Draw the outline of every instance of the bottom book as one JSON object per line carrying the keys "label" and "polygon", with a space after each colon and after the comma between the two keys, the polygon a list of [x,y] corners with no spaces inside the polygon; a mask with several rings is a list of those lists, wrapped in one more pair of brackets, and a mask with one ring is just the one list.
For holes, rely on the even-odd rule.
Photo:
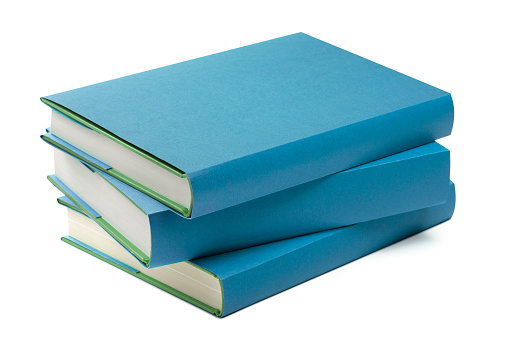
{"label": "bottom book", "polygon": [[95,223],[73,206],[71,201],[61,197],[58,202],[69,207],[69,235],[62,240],[151,284],[219,317],[223,317],[317,276],[369,254],[436,225],[451,218],[455,205],[455,187],[451,182],[451,190],[447,202],[441,205],[344,227],[217,255],[150,269],[146,269],[130,254]]}

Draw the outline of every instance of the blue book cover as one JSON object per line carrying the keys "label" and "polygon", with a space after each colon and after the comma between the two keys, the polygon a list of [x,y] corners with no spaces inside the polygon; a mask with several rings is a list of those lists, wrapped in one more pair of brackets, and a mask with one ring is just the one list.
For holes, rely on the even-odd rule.
{"label": "blue book cover", "polygon": [[[104,240],[105,235],[95,234],[85,243],[71,235],[80,235],[70,228],[72,220],[69,220],[69,236],[63,238],[64,241],[168,292],[220,317],[225,316],[322,274],[422,231],[447,220],[452,216],[455,204],[455,194],[454,185],[450,183],[450,195],[446,203],[427,208],[357,224],[352,226],[307,235],[272,243],[194,260],[157,269],[143,269],[135,264],[136,260],[119,247],[120,253]],[[90,229],[101,230],[96,224],[83,215],[75,213],[79,226],[87,225]],[[187,276],[189,280],[180,282],[180,274]],[[197,286],[194,278],[200,279]],[[118,244],[110,238],[110,243]]]}
{"label": "blue book cover", "polygon": [[[188,219],[139,191],[59,150],[55,150],[57,159],[64,157],[71,167],[65,172],[56,167],[57,175],[49,176],[49,180],[67,196],[79,208],[100,225],[148,268],[152,268],[183,261],[230,251],[344,226],[432,206],[445,202],[449,194],[450,160],[449,151],[437,143],[431,143],[338,173],[198,218]],[[136,212],[141,212],[148,222],[146,239],[138,240],[125,228],[129,222],[136,222]],[[100,204],[100,198],[108,198],[107,204]],[[129,209],[119,206],[124,200]],[[274,204],[277,210],[266,210]],[[136,224],[134,230],[140,230],[140,224]],[[147,240],[146,248],[140,245]],[[111,189],[115,192],[111,194],[106,189]],[[106,212],[106,206],[113,208]],[[81,174],[80,178],[76,178],[75,174]],[[97,179],[102,183],[94,183]]]}
{"label": "blue book cover", "polygon": [[[453,104],[450,94],[388,68],[302,33],[284,37],[44,97],[42,101],[54,109],[52,128],[55,135],[110,166],[103,170],[188,217],[195,218],[305,183],[412,148],[425,144],[450,134],[453,122]],[[141,172],[128,168],[134,159],[135,165],[145,163],[156,165]],[[277,203],[272,203],[268,210],[275,211]]]}

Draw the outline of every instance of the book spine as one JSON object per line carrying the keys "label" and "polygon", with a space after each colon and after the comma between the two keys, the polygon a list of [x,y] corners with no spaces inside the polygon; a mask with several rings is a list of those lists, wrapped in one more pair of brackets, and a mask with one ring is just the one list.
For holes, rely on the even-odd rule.
{"label": "book spine", "polygon": [[217,254],[285,239],[420,209],[446,202],[449,192],[450,158],[449,151],[437,143],[432,143],[336,174],[300,185],[217,212],[192,219],[184,219],[169,211],[154,213],[149,215],[151,230],[151,254],[150,267],[156,267],[185,260]]}
{"label": "book spine", "polygon": [[[280,257],[273,258],[257,266],[236,273],[228,277],[221,275],[213,269],[214,273],[222,280],[224,295],[224,305],[222,317],[227,315],[299,284],[324,273],[353,261],[422,231],[449,219],[454,212],[455,200],[454,184],[451,184],[451,195],[445,204],[407,213],[359,224],[349,227],[338,229],[329,237],[325,237],[305,246],[289,252]],[[199,265],[198,260],[192,262]],[[254,247],[249,252],[254,253]],[[200,266],[205,268],[205,262]]]}
{"label": "book spine", "polygon": [[[206,169],[188,174],[190,179],[193,193],[193,206],[192,217],[202,216],[238,204],[298,185],[347,169],[431,142],[450,134],[452,129],[454,114],[454,110],[451,96],[448,94],[441,97],[317,135],[257,153]],[[270,210],[276,210],[273,202]]]}

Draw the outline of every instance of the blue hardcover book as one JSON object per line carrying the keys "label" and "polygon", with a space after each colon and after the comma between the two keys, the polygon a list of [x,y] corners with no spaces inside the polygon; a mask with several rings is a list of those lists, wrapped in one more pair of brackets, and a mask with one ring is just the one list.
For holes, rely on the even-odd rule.
{"label": "blue hardcover book", "polygon": [[[84,163],[61,150],[55,149],[55,174],[48,179],[68,197],[85,213],[102,227],[148,268],[152,268],[205,256],[213,255],[302,235],[349,225],[440,204],[446,201],[449,193],[450,152],[436,142],[413,149],[294,187],[217,212],[192,219],[185,218],[168,207],[89,164]],[[277,210],[268,210],[273,204]]]}
{"label": "blue hardcover book", "polygon": [[[53,134],[100,161],[99,169],[141,191],[188,217],[195,218],[277,192],[431,142],[450,134],[453,122],[453,106],[451,94],[302,33],[288,36],[145,72],[45,97],[41,100],[53,109],[51,128]],[[276,212],[278,203],[272,202],[268,210]],[[48,136],[42,137],[50,143],[58,144]]]}
{"label": "blue hardcover book", "polygon": [[[225,316],[308,280],[438,224],[449,219],[453,214],[455,203],[454,184],[450,184],[450,195],[446,203],[428,208],[357,224],[352,226],[316,233],[272,243],[153,269],[145,269],[114,240],[102,231],[98,225],[84,215],[69,210],[69,235],[62,240],[172,294],[220,317]],[[62,204],[69,199],[61,199]]]}

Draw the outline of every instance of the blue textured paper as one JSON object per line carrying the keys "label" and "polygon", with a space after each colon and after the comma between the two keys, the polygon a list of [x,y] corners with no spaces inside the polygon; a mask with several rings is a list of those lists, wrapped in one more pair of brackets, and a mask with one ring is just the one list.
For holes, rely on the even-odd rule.
{"label": "blue textured paper", "polygon": [[193,193],[193,218],[297,185],[427,143],[450,134],[453,120],[453,107],[451,97],[448,93],[304,34],[300,33],[253,45],[133,75],[46,97],[83,116],[125,140],[186,172],[191,181]]}
{"label": "blue textured paper", "polygon": [[[81,209],[76,206],[74,201],[73,201],[69,198],[66,196],[60,196],[62,197],[58,197],[57,202],[76,212],[83,213]],[[55,180],[56,182],[56,179],[52,179]],[[58,181],[60,180],[58,179],[57,179]]]}
{"label": "blue textured paper", "polygon": [[113,258],[106,254],[70,236],[66,236],[65,238],[93,252],[110,261],[116,264],[117,264],[133,273],[138,273],[140,272],[136,269],[114,258]]}
{"label": "blue textured paper", "polygon": [[[431,143],[418,148],[388,157],[376,162],[369,166],[365,165],[260,198],[217,212],[197,218],[191,219],[184,218],[167,207],[162,211],[160,203],[123,183],[99,171],[105,177],[125,195],[133,199],[138,206],[148,214],[151,227],[151,256],[150,268],[257,245],[397,214],[439,204],[445,202],[448,196],[450,163],[449,151],[437,143]],[[268,210],[272,205],[276,210]],[[78,197],[73,194],[72,199]]]}
{"label": "blue textured paper", "polygon": [[[86,160],[99,166],[106,170],[111,169],[109,165],[99,160],[79,149],[68,143],[62,139],[59,138],[53,134],[49,132],[40,136],[45,138],[63,146],[64,147],[80,156],[84,160]],[[56,145],[51,144],[51,146],[57,147]],[[66,151],[58,147],[61,150],[67,153]],[[47,142],[46,140],[42,139],[43,141]]]}
{"label": "blue textured paper", "polygon": [[73,206],[74,205],[72,201],[66,196],[62,196],[58,198],[58,201],[60,201],[68,204],[69,205]]}
{"label": "blue textured paper", "polygon": [[69,195],[67,196],[63,196],[68,199],[69,199],[74,202],[74,205],[78,205],[77,204],[81,206],[92,215],[96,218],[100,218],[101,217],[100,213],[96,212],[95,210],[79,197],[69,188],[57,177],[55,175],[51,175],[47,177],[49,178],[54,182],[61,188],[62,188],[65,193]]}
{"label": "blue textured paper", "polygon": [[[223,317],[322,274],[367,255],[447,220],[453,215],[455,204],[455,193],[454,184],[450,183],[450,195],[446,203],[428,208],[357,224],[352,226],[308,235],[190,261],[192,263],[210,271],[221,279],[223,287]],[[88,245],[73,241],[86,248],[91,249]],[[124,265],[114,259],[107,257],[114,262]]]}
{"label": "blue textured paper", "polygon": [[196,260],[193,263],[214,273],[222,280],[224,296],[223,316],[227,315],[310,279],[338,267],[420,232],[449,219],[453,215],[455,204],[455,185],[451,183],[449,199],[445,204],[358,224],[353,226],[291,239]]}

